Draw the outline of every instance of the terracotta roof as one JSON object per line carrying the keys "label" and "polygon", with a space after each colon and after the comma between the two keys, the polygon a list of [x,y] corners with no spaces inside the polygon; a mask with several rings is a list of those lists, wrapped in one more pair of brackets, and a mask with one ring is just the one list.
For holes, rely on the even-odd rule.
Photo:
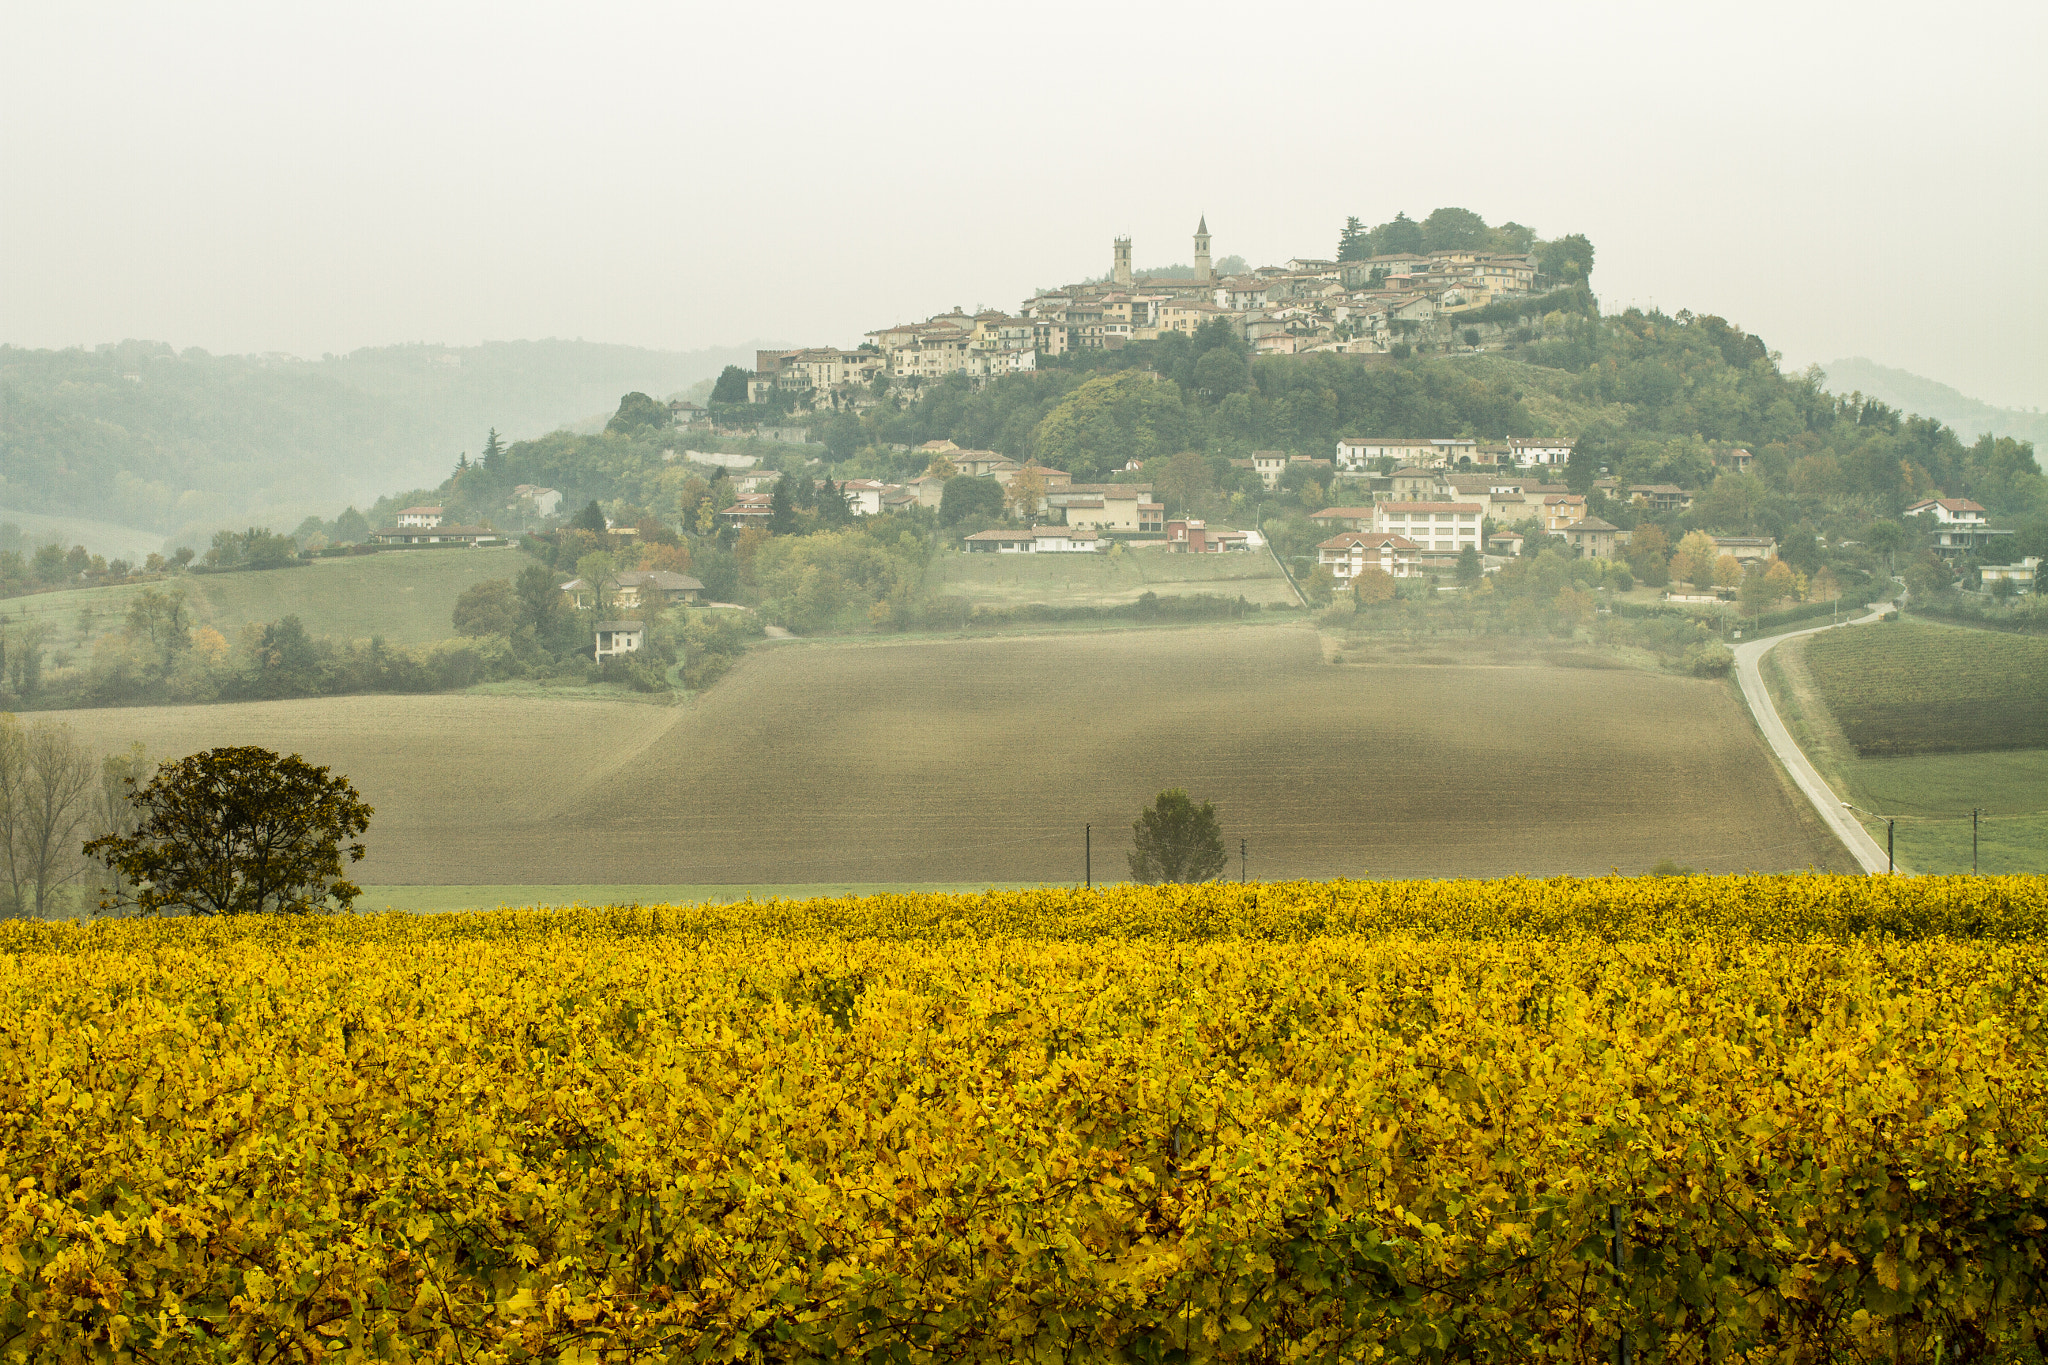
{"label": "terracotta roof", "polygon": [[1408,538],[1392,533],[1354,532],[1344,533],[1318,544],[1318,549],[1359,547],[1376,549],[1384,546],[1396,550],[1416,550],[1420,547]]}
{"label": "terracotta roof", "polygon": [[1568,525],[1563,529],[1567,535],[1576,532],[1612,533],[1620,530],[1617,526],[1596,517],[1588,517]]}

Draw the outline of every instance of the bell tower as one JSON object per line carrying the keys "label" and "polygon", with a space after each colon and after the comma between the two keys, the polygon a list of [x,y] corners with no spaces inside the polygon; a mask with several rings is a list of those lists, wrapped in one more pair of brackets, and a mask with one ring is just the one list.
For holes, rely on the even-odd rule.
{"label": "bell tower", "polygon": [[1211,260],[1211,241],[1204,214],[1201,218],[1194,237],[1194,271],[1196,280],[1209,283],[1214,278]]}
{"label": "bell tower", "polygon": [[1129,236],[1114,238],[1114,258],[1112,274],[1112,281],[1116,286],[1129,288],[1133,283],[1132,260],[1132,242]]}

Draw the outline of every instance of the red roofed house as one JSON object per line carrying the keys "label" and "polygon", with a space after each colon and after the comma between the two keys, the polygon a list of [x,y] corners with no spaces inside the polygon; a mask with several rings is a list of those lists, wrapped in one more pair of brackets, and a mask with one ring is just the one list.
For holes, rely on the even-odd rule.
{"label": "red roofed house", "polygon": [[1241,551],[1249,548],[1247,532],[1220,527],[1210,529],[1202,519],[1176,519],[1165,522],[1166,540],[1165,549],[1170,553],[1215,553],[1233,550]]}
{"label": "red roofed house", "polygon": [[1348,582],[1365,568],[1376,568],[1396,578],[1417,577],[1418,545],[1406,537],[1394,534],[1352,531],[1341,534],[1318,544],[1318,564],[1329,571],[1340,584]]}

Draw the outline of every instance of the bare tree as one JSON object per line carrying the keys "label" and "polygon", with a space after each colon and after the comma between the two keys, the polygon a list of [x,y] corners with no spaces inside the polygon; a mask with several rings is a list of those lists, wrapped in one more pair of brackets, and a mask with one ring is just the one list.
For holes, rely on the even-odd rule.
{"label": "bare tree", "polygon": [[0,832],[5,835],[4,855],[11,914],[44,918],[50,909],[51,893],[83,872],[78,836],[89,816],[99,769],[92,756],[78,741],[68,725],[39,722],[24,727],[10,715],[0,718]]}

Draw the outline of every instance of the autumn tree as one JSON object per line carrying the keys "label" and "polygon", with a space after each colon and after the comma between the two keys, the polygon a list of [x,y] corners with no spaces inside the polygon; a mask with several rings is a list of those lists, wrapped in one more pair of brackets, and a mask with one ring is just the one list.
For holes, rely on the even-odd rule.
{"label": "autumn tree", "polygon": [[1695,530],[1687,534],[1680,542],[1671,561],[1670,570],[1671,576],[1683,579],[1697,589],[1711,588],[1713,582],[1715,562],[1719,556],[1719,550],[1712,537],[1701,531]]}
{"label": "autumn tree", "polygon": [[252,746],[212,749],[163,767],[145,785],[128,780],[129,799],[141,814],[130,833],[109,833],[84,845],[84,851],[119,875],[123,889],[101,905],[104,910],[131,905],[143,913],[176,912],[204,915],[315,913],[332,905],[347,910],[361,890],[343,876],[344,861],[360,861],[367,851],[359,840],[374,812],[346,778],[291,756]]}
{"label": "autumn tree", "polygon": [[1649,587],[1662,587],[1669,581],[1670,541],[1663,528],[1645,521],[1632,532],[1625,551],[1625,556],[1636,579]]}
{"label": "autumn tree", "polygon": [[1712,572],[1712,584],[1717,587],[1735,587],[1744,581],[1744,571],[1741,561],[1732,555],[1723,553],[1716,558]]}
{"label": "autumn tree", "polygon": [[1046,476],[1042,467],[1033,462],[1027,464],[1013,476],[1005,491],[1006,503],[1012,513],[1022,517],[1034,516],[1044,503],[1048,487]]}
{"label": "autumn tree", "polygon": [[1396,595],[1396,583],[1393,577],[1382,569],[1369,565],[1364,567],[1352,578],[1351,591],[1356,605],[1361,608],[1391,601]]}
{"label": "autumn tree", "polygon": [[1194,504],[1213,488],[1213,473],[1208,461],[1196,451],[1181,451],[1158,465],[1159,472],[1154,476],[1155,487],[1177,507],[1181,516],[1188,516]]}
{"label": "autumn tree", "polygon": [[1144,810],[1133,824],[1134,848],[1127,858],[1133,878],[1145,883],[1209,881],[1224,869],[1228,860],[1212,804],[1194,805],[1183,789],[1162,790],[1151,807]]}

